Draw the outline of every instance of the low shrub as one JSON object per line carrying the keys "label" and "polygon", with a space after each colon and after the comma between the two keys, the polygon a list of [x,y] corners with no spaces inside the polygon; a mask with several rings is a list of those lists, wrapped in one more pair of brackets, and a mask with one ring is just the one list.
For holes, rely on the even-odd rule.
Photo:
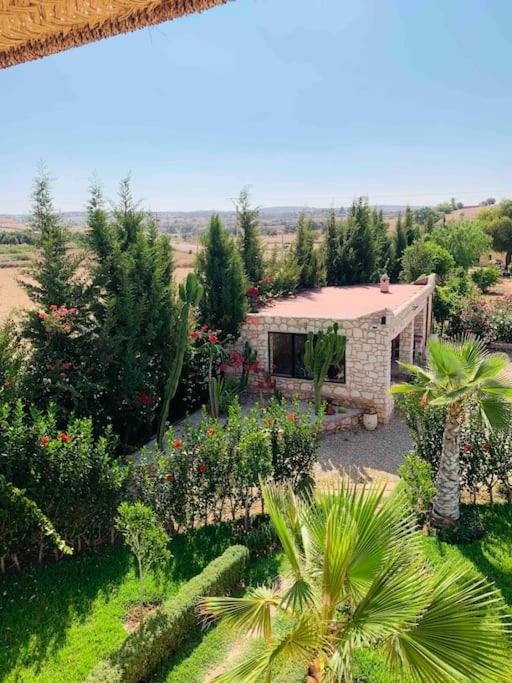
{"label": "low shrub", "polygon": [[472,279],[482,292],[483,293],[487,293],[491,287],[499,281],[501,274],[500,270],[495,266],[492,265],[487,267],[477,269],[471,273]]}
{"label": "low shrub", "polygon": [[431,464],[419,456],[414,453],[405,454],[404,462],[397,471],[402,480],[404,491],[410,506],[415,512],[419,523],[422,524],[426,521],[436,493],[436,489],[433,483],[433,473]]}
{"label": "low shrub", "polygon": [[178,594],[167,602],[151,616],[141,629],[127,638],[119,650],[115,652],[93,670],[87,679],[87,683],[135,683],[148,677],[161,660],[170,656],[201,626],[196,612],[197,602],[202,596],[221,595],[229,593],[242,578],[249,558],[249,551],[243,546],[232,546],[212,562],[198,575],[185,584]]}

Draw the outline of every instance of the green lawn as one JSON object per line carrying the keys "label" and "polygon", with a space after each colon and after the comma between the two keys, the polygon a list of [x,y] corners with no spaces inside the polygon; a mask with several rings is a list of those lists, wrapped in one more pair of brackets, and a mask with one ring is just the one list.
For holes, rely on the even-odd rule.
{"label": "green lawn", "polygon": [[[131,558],[123,548],[113,547],[56,564],[0,579],[0,681],[40,681],[44,683],[83,681],[87,674],[98,661],[121,643],[126,634],[122,625],[123,614],[136,597],[136,583]],[[512,607],[512,505],[497,505],[486,508],[486,537],[472,544],[464,546],[450,546],[433,538],[424,538],[425,553],[434,564],[450,558],[461,558],[494,581],[508,603]],[[157,683],[202,683],[207,672],[224,661],[237,642],[236,637],[221,624],[199,634],[193,642],[185,643],[179,655],[164,662],[151,680]],[[150,596],[171,596],[187,580],[197,573],[232,542],[229,528],[222,527],[197,531],[188,537],[177,537],[171,542],[175,559],[171,562],[164,586],[150,585]],[[361,652],[357,658],[357,669],[360,680],[370,683],[392,683],[381,658],[376,652]],[[283,570],[283,557],[278,555],[255,562],[249,572],[248,585],[272,582]],[[302,672],[283,671],[273,679],[278,683],[299,683],[302,679]],[[238,651],[239,658],[251,648],[257,647],[257,643],[250,643]]]}

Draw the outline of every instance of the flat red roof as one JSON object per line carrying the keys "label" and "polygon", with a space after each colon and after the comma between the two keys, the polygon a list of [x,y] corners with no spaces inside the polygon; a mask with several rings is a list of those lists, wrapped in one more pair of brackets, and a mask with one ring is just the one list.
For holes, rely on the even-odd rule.
{"label": "flat red roof", "polygon": [[425,285],[403,284],[390,285],[388,294],[381,292],[379,284],[370,284],[338,287],[324,287],[303,292],[295,296],[273,301],[261,308],[259,312],[248,314],[252,317],[273,316],[291,318],[311,318],[341,320],[352,320],[385,310],[396,311],[421,291]]}

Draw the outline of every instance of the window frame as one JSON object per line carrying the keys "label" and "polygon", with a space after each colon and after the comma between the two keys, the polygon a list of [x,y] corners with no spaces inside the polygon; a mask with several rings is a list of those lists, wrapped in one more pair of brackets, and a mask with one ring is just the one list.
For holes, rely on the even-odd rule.
{"label": "window frame", "polygon": [[[269,331],[267,336],[268,346],[268,363],[270,376],[280,378],[312,381],[313,377],[305,375],[298,375],[295,371],[296,364],[295,355],[295,337],[307,337],[307,333],[284,332],[278,331]],[[288,374],[276,372],[272,369],[273,359],[272,335],[287,335],[291,337],[291,358],[292,374]],[[346,384],[347,371],[346,364],[346,346],[342,362],[343,366],[343,379],[334,379],[326,378],[325,383],[334,384]]]}

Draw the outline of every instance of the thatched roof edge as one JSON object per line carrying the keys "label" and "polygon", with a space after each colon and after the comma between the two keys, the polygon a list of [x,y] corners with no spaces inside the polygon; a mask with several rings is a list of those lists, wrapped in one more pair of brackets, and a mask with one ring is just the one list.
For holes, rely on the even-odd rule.
{"label": "thatched roof edge", "polygon": [[[152,0],[148,0],[147,6],[136,9],[126,17],[111,17],[95,26],[78,19],[72,26],[67,25],[62,31],[49,30],[47,34],[21,42],[21,44],[4,50],[0,49],[0,69],[9,67],[112,36],[136,30],[180,17],[189,14],[203,11],[218,5],[225,4],[233,0],[165,0],[159,3]],[[75,4],[80,5],[80,0]]]}

